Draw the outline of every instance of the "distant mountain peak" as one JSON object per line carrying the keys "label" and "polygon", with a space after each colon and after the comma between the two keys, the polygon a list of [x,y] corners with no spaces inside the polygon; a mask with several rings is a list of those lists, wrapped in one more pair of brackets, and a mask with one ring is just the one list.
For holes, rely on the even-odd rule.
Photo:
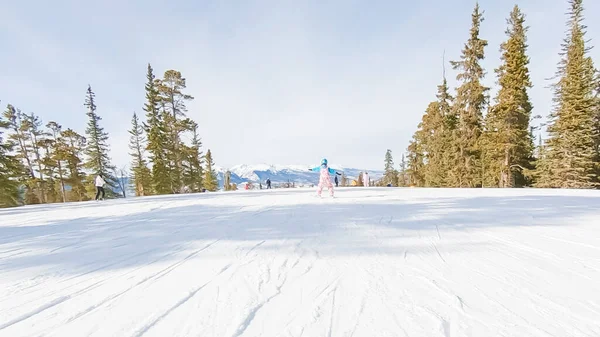
{"label": "distant mountain peak", "polygon": [[[225,173],[228,169],[231,173],[231,182],[238,184],[249,182],[256,183],[262,182],[264,184],[268,178],[274,183],[294,183],[302,185],[318,184],[319,173],[309,171],[309,169],[317,166],[320,164],[304,165],[297,164],[287,165],[261,163],[263,164],[243,164],[235,165],[229,168],[215,167],[221,186]],[[363,169],[347,168],[333,164],[330,167],[345,174],[348,179],[356,179],[360,173],[364,171]],[[383,175],[383,171],[367,171],[372,179],[377,179]]]}

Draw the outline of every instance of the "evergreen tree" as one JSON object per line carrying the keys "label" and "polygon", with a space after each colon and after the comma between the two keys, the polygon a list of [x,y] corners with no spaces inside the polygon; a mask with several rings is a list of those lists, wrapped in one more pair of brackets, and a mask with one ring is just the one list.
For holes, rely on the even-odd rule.
{"label": "evergreen tree", "polygon": [[68,172],[68,176],[65,180],[67,184],[71,186],[71,190],[68,194],[68,200],[73,201],[85,201],[90,199],[86,191],[85,183],[87,178],[84,172],[84,168],[82,156],[83,156],[85,149],[86,139],[81,135],[71,129],[67,129],[61,132],[61,136],[59,139],[61,156],[64,156]]}
{"label": "evergreen tree", "polygon": [[42,123],[38,116],[33,113],[28,114],[23,114],[22,125],[22,131],[24,131],[28,138],[28,153],[32,153],[34,166],[38,173],[39,177],[36,179],[39,190],[38,196],[41,203],[46,203],[46,182],[44,176],[45,168],[43,167],[43,163],[41,151],[42,150],[40,145],[43,143],[46,133],[41,129]]}
{"label": "evergreen tree", "polygon": [[[94,180],[97,175],[102,174],[107,184],[113,188],[117,187],[117,182],[112,173],[116,168],[110,163],[108,139],[108,135],[100,125],[101,118],[96,111],[97,107],[95,101],[95,94],[92,90],[91,86],[88,86],[85,103],[88,110],[86,114],[89,118],[86,130],[86,136],[87,144],[85,150],[87,158],[83,166],[90,171],[90,179],[88,182],[88,191],[90,195],[95,194],[95,187]],[[111,195],[111,189],[109,187],[106,194]]]}
{"label": "evergreen tree", "polygon": [[[593,107],[594,105],[594,111],[593,113],[595,117],[594,130],[594,134],[596,135],[595,140],[596,138],[595,147],[595,154],[596,162],[600,164],[600,69],[596,70],[595,87],[595,97]],[[597,179],[600,179],[600,165],[598,165],[597,170]]]}
{"label": "evergreen tree", "polygon": [[65,185],[65,176],[68,175],[63,163],[67,158],[66,151],[64,147],[64,143],[59,140],[62,127],[61,125],[53,121],[52,121],[47,124],[47,127],[52,131],[53,147],[53,155],[48,159],[55,163],[59,180],[62,203],[67,201]]}
{"label": "evergreen tree", "polygon": [[204,174],[202,164],[203,153],[201,149],[202,144],[198,134],[198,124],[188,118],[185,123],[188,130],[192,132],[191,146],[183,146],[184,151],[183,176],[185,185],[189,187],[191,191],[198,192],[202,190],[203,186],[203,178]]}
{"label": "evergreen tree", "polygon": [[400,169],[398,173],[398,186],[403,187],[407,186],[407,166],[404,153],[403,155],[402,153],[402,157],[400,165]]}
{"label": "evergreen tree", "polygon": [[420,123],[417,130],[413,136],[413,139],[411,140],[407,149],[408,153],[407,164],[407,171],[409,186],[421,187],[425,185],[424,180],[424,175],[425,167],[423,147],[424,140],[422,128],[422,123]]}
{"label": "evergreen tree", "polygon": [[167,194],[172,193],[169,168],[164,146],[167,142],[168,138],[167,130],[160,109],[160,96],[157,87],[161,81],[156,79],[153,73],[153,69],[149,63],[147,66],[147,81],[145,85],[146,97],[146,102],[143,109],[146,113],[146,124],[144,126],[148,139],[146,148],[150,153],[149,158],[152,163],[152,190],[157,194]]}
{"label": "evergreen tree", "polygon": [[13,150],[15,143],[6,138],[5,131],[10,128],[10,122],[3,118],[4,119],[0,119],[0,208],[17,206],[19,203],[19,180],[22,176],[22,168],[18,158],[17,158],[11,154]]}
{"label": "evergreen tree", "polygon": [[205,156],[205,162],[206,164],[204,182],[204,188],[209,191],[216,191],[218,188],[218,183],[216,171],[214,169],[214,164],[211,152],[209,148]]}
{"label": "evergreen tree", "polygon": [[485,73],[479,62],[484,59],[484,49],[487,45],[487,41],[480,38],[480,25],[484,18],[477,2],[472,17],[472,25],[470,31],[470,37],[462,50],[461,61],[451,61],[454,70],[463,70],[457,76],[457,80],[462,83],[457,89],[453,107],[458,118],[457,128],[453,145],[457,152],[454,156],[458,159],[453,178],[452,185],[460,187],[477,187],[481,182],[481,173],[480,150],[478,146],[478,142],[482,129],[483,112],[488,100],[486,92],[490,89],[483,86],[481,82]]}
{"label": "evergreen tree", "polygon": [[136,196],[144,196],[152,194],[151,185],[152,187],[151,174],[144,156],[145,140],[143,127],[136,113],[134,111],[132,119],[132,129],[128,131],[130,135],[130,143],[129,148],[133,151],[129,154],[132,156],[132,162],[131,169],[133,177],[133,181],[136,192]]}
{"label": "evergreen tree", "polygon": [[41,190],[38,179],[36,178],[33,163],[29,151],[30,147],[29,144],[30,138],[28,133],[29,127],[24,118],[24,114],[20,110],[9,104],[3,115],[4,118],[8,127],[12,132],[8,137],[10,141],[17,145],[17,158],[22,161],[26,173],[22,180],[25,187],[24,200],[25,204],[36,204],[40,202],[40,196]]}
{"label": "evergreen tree", "polygon": [[537,167],[539,171],[536,183],[537,187],[584,188],[590,188],[596,186],[598,182],[597,169],[597,156],[595,147],[598,142],[598,135],[596,131],[596,119],[594,107],[595,72],[591,58],[587,55],[588,49],[585,44],[585,27],[582,23],[583,19],[583,9],[582,0],[569,0],[570,6],[568,25],[568,35],[563,41],[561,58],[556,75],[558,80],[554,85],[554,98],[555,106],[549,117],[548,134],[544,148],[544,156]]}
{"label": "evergreen tree", "polygon": [[433,135],[427,143],[427,151],[432,154],[428,159],[428,166],[425,172],[425,180],[429,181],[429,185],[441,187],[450,185],[452,178],[453,170],[458,163],[456,154],[459,152],[455,148],[456,129],[458,118],[455,111],[452,106],[454,98],[450,95],[444,68],[444,72],[442,84],[438,85],[437,100],[435,106],[436,116],[432,125]]}
{"label": "evergreen tree", "polygon": [[501,44],[502,64],[496,71],[500,88],[495,99],[496,103],[490,110],[486,117],[486,129],[482,143],[487,184],[502,187],[518,187],[526,185],[527,181],[524,173],[532,168],[534,144],[530,131],[530,123],[532,107],[527,90],[532,87],[528,70],[529,59],[526,54],[527,44],[526,33],[528,29],[525,25],[525,16],[516,4],[507,21],[509,26],[506,32],[509,39]]}
{"label": "evergreen tree", "polygon": [[49,138],[45,138],[38,141],[41,154],[42,154],[41,163],[45,177],[45,185],[44,189],[45,193],[45,199],[47,203],[54,203],[60,200],[59,192],[60,186],[59,188],[60,181],[56,180],[57,163],[54,157],[54,148],[55,150],[54,140]]}
{"label": "evergreen tree", "polygon": [[194,100],[193,96],[181,92],[186,88],[186,80],[179,71],[171,70],[167,70],[164,74],[163,78],[157,87],[164,109],[164,120],[170,137],[167,149],[168,157],[172,164],[171,179],[172,189],[176,192],[180,191],[183,187],[182,172],[183,150],[182,152],[183,145],[181,142],[181,133],[185,131],[186,125],[185,120],[187,109],[184,101]]}
{"label": "evergreen tree", "polygon": [[363,177],[363,172],[360,172],[357,179],[357,186],[363,186],[364,182]]}
{"label": "evergreen tree", "polygon": [[388,149],[386,152],[385,157],[384,183],[385,184],[392,184],[392,186],[397,186],[398,184],[398,173],[395,169],[392,155],[391,150]]}

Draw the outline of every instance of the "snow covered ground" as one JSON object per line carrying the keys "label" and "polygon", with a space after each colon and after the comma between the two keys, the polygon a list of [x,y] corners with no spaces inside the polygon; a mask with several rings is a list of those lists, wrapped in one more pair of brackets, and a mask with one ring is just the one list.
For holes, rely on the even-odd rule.
{"label": "snow covered ground", "polygon": [[518,336],[600,336],[600,192],[532,189],[498,190],[351,188],[336,190],[336,199],[313,197],[313,190],[268,190],[141,198],[0,210],[0,336],[162,336],[364,336],[368,337],[397,336]]}

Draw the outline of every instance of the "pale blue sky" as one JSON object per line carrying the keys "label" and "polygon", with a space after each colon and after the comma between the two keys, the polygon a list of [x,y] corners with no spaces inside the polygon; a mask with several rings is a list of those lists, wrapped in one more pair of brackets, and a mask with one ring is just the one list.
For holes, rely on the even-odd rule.
{"label": "pale blue sky", "polygon": [[[299,164],[312,165],[325,156],[333,164],[366,169],[382,169],[386,148],[392,150],[398,163],[429,101],[433,99],[442,74],[442,52],[446,49],[446,60],[457,60],[468,33],[474,0],[373,1],[194,1],[190,0],[100,1],[33,1],[2,1],[0,27],[0,98],[3,110],[8,102],[27,112],[34,111],[46,122],[53,120],[83,133],[86,121],[84,97],[88,82],[95,91],[102,124],[110,134],[113,162],[119,166],[128,164],[128,131],[132,112],[143,113],[146,64],[150,61],[159,77],[167,69],[179,69],[187,80],[188,90],[196,99],[188,105],[188,115],[198,122],[203,143],[213,151],[217,165],[226,167],[242,163]],[[551,102],[548,78],[554,74],[561,42],[564,36],[567,0],[483,0],[479,3],[486,14],[480,35],[489,41],[484,64],[487,70],[486,85],[494,86],[493,68],[499,65],[499,45],[504,39],[505,19],[516,2],[527,15],[533,87],[531,95],[536,114],[548,115]],[[600,1],[586,0],[586,25],[593,45],[600,45]],[[599,46],[591,51],[596,64],[600,66]],[[455,74],[448,66],[447,73],[453,88]]]}

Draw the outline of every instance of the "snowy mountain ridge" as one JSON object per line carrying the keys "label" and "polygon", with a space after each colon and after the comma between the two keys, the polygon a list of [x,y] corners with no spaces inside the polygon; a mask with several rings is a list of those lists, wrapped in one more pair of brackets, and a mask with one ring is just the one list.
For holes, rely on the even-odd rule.
{"label": "snowy mountain ridge", "polygon": [[[318,173],[309,171],[309,169],[318,165],[301,165],[297,164],[293,165],[267,164],[243,164],[235,165],[229,168],[231,175],[231,182],[238,184],[248,182],[258,183],[259,182],[264,182],[268,179],[275,183],[282,182],[291,182],[301,184],[316,184],[318,181]],[[340,173],[344,173],[348,179],[356,179],[361,172],[365,171],[364,169],[352,168],[346,168],[335,164],[329,166]],[[217,174],[221,185],[227,169],[216,165],[215,170]],[[383,176],[383,171],[367,171],[372,179],[378,179]]]}

